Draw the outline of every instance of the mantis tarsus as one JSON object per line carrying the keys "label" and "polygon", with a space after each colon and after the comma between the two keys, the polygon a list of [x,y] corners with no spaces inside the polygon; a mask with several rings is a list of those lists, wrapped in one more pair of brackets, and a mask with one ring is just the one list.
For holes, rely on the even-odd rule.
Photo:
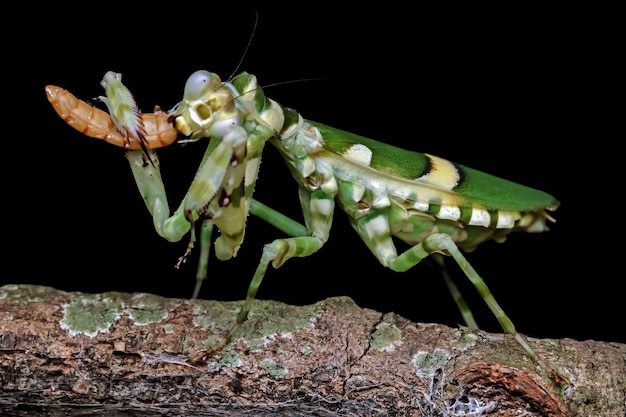
{"label": "mantis tarsus", "polygon": [[[381,264],[395,271],[407,271],[429,256],[449,255],[453,258],[476,288],[505,331],[513,335],[538,364],[540,360],[498,304],[485,283],[464,257],[461,250],[471,250],[486,240],[503,241],[513,231],[540,232],[547,230],[546,221],[553,221],[548,212],[556,209],[560,203],[551,195],[465,167],[436,156],[409,151],[303,119],[299,113],[267,98],[254,76],[244,72],[223,83],[215,73],[196,71],[186,81],[182,101],[167,113],[139,114],[119,76],[107,72],[107,107],[126,110],[112,120],[107,114],[82,102],[58,87],[46,86],[48,97],[59,114],[71,125],[84,133],[124,148],[138,188],[153,219],[156,231],[169,241],[177,241],[190,232],[190,244],[178,263],[183,263],[198,241],[201,250],[194,298],[207,274],[213,227],[222,232],[214,242],[217,259],[227,260],[235,256],[243,242],[248,214],[256,215],[284,232],[288,236],[266,244],[237,319],[238,324],[245,321],[270,262],[275,269],[293,257],[306,257],[321,249],[329,237],[335,203],[347,214],[354,229]],[[282,156],[299,188],[299,196],[304,219],[304,226],[254,199],[254,189],[265,142],[271,143]],[[173,143],[178,135],[180,142],[192,142],[209,137],[208,147],[188,192],[175,212],[170,214],[155,148]],[[468,326],[475,329],[477,325],[454,284],[446,280]],[[129,125],[144,127],[143,139],[129,134]],[[403,240],[410,248],[399,254],[392,238]],[[202,223],[197,237],[195,223]]]}

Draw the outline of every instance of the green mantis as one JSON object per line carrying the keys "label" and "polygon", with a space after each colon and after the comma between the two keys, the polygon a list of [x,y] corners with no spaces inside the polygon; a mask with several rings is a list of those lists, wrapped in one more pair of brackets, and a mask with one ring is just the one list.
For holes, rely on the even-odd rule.
{"label": "green mantis", "polygon": [[[559,203],[553,196],[434,156],[405,150],[305,119],[297,112],[266,97],[255,76],[244,72],[225,82],[209,71],[196,71],[186,81],[182,101],[169,112],[169,129],[154,130],[156,125],[140,122],[150,120],[150,115],[123,119],[137,108],[130,101],[119,76],[108,72],[107,105],[109,109],[128,109],[126,114],[114,119],[115,131],[80,130],[91,136],[98,137],[124,147],[134,178],[159,235],[170,241],[177,241],[190,234],[188,249],[178,262],[180,266],[198,244],[200,249],[195,296],[207,274],[213,232],[216,227],[220,233],[214,244],[216,258],[223,260],[234,258],[244,241],[248,214],[257,216],[284,232],[288,236],[266,243],[248,289],[246,299],[237,317],[238,325],[245,321],[270,264],[277,269],[291,258],[310,256],[321,249],[330,237],[332,220],[337,206],[346,213],[354,229],[381,264],[397,272],[408,271],[427,257],[451,256],[476,288],[505,331],[515,337],[533,359],[539,363],[537,356],[496,301],[486,284],[464,257],[462,250],[470,251],[486,240],[504,241],[511,232],[542,232],[547,230],[546,221],[553,221],[548,212],[556,209]],[[261,159],[267,142],[278,150],[297,184],[304,224],[300,224],[255,199],[254,193]],[[178,208],[172,213],[169,207],[155,147],[172,143],[174,128],[181,142],[194,142],[208,137],[208,145],[195,177]],[[77,109],[88,105],[73,102],[67,106],[57,87],[47,86],[48,97],[62,118],[79,117]],[[454,284],[446,280],[469,327],[478,328]],[[128,123],[124,119],[143,127],[143,139],[128,134]],[[409,248],[399,252],[394,239],[402,240]],[[119,134],[134,145],[120,145]]]}

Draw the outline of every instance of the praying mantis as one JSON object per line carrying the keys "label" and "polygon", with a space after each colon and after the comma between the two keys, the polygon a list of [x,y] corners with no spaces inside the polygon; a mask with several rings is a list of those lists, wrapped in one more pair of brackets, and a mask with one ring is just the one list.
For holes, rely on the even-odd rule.
{"label": "praying mantis", "polygon": [[[224,81],[216,74],[201,69],[187,78],[181,102],[167,112],[141,113],[118,73],[107,72],[102,83],[105,88],[108,113],[89,105],[62,88],[50,85],[46,87],[47,97],[59,115],[71,126],[88,136],[101,139],[124,149],[136,183],[159,235],[170,241],[179,241],[189,233],[189,246],[176,265],[183,264],[198,243],[200,254],[194,298],[207,275],[213,231],[216,227],[221,234],[214,240],[215,256],[224,261],[235,257],[245,238],[247,217],[251,214],[264,220],[287,235],[264,245],[259,263],[249,285],[246,298],[237,316],[236,324],[245,322],[270,264],[276,269],[293,257],[307,257],[322,249],[330,237],[332,220],[337,206],[346,213],[353,228],[379,262],[394,271],[406,272],[426,258],[452,257],[475,287],[506,333],[512,334],[534,361],[541,361],[497,302],[486,284],[462,254],[489,240],[503,242],[511,232],[542,232],[548,230],[547,222],[555,220],[548,213],[558,208],[559,201],[550,194],[493,176],[433,155],[406,150],[305,119],[296,111],[266,97],[255,76],[244,72]],[[255,199],[254,191],[266,143],[270,143],[280,154],[297,184],[304,225]],[[206,138],[210,140],[194,179],[178,208],[171,213],[155,149],[175,143],[195,142]],[[474,330],[478,326],[456,286],[443,275],[467,325]],[[409,248],[399,252],[394,239],[404,242]]]}

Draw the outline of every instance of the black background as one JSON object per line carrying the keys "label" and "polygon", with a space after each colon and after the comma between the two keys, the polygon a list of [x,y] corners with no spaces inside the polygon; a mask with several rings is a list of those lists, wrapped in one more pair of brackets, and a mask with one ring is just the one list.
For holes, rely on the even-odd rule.
{"label": "black background", "polygon": [[[552,193],[563,203],[548,234],[513,234],[504,244],[486,243],[467,256],[521,332],[536,337],[590,339],[626,342],[621,305],[619,251],[623,244],[610,242],[600,235],[620,221],[599,189],[603,180],[600,157],[594,154],[601,140],[588,118],[596,104],[589,97],[595,86],[588,64],[595,59],[584,12],[572,17],[567,10],[404,10],[391,7],[343,11],[310,9],[303,4],[280,11],[258,10],[258,25],[255,32],[255,8],[206,6],[185,8],[172,4],[162,9],[147,5],[142,15],[103,6],[98,11],[56,8],[17,15],[19,31],[6,34],[5,136],[3,140],[5,245],[1,283],[31,283],[87,292],[138,291],[185,298],[194,287],[195,260],[178,272],[172,266],[185,249],[188,238],[173,244],[158,237],[134,184],[122,150],[81,135],[60,121],[44,96],[45,84],[62,86],[84,100],[103,94],[99,83],[106,70],[118,71],[146,113],[156,104],[168,109],[181,99],[185,79],[196,69],[207,69],[226,77],[241,69],[256,74],[269,96],[311,119],[399,146],[435,155]],[[363,307],[398,313],[413,320],[457,325],[461,320],[440,276],[424,264],[400,275],[381,267],[350,227],[343,213],[337,213],[328,245],[308,259],[293,259],[277,271],[270,268],[257,297],[307,305],[331,296],[350,296]],[[252,217],[248,223],[246,240],[237,257],[225,263],[213,259],[200,298],[242,300],[264,244],[283,235],[268,225]],[[266,147],[255,197],[300,221],[295,183],[273,148]],[[206,141],[184,147],[172,146],[159,152],[163,175],[172,208],[177,207],[196,170]],[[484,329],[499,332],[499,325],[461,273],[450,262],[450,268]]]}

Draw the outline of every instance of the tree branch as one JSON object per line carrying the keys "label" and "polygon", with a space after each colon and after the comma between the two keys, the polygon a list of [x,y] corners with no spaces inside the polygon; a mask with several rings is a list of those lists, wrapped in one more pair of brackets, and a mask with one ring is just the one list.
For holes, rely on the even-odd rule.
{"label": "tree branch", "polygon": [[102,413],[130,416],[193,415],[385,416],[392,415],[431,416],[623,416],[626,412],[626,345],[593,341],[555,340],[530,340],[532,348],[571,382],[560,384],[548,373],[536,367],[512,336],[450,328],[442,325],[413,323],[399,316],[360,308],[347,298],[332,298],[309,306],[297,307],[270,301],[257,301],[248,321],[238,330],[232,342],[199,363],[189,361],[223,342],[236,317],[240,302],[169,299],[147,294],[107,293],[99,294],[67,293],[47,287],[8,285],[0,288],[0,412],[3,416],[45,414],[80,415]]}

